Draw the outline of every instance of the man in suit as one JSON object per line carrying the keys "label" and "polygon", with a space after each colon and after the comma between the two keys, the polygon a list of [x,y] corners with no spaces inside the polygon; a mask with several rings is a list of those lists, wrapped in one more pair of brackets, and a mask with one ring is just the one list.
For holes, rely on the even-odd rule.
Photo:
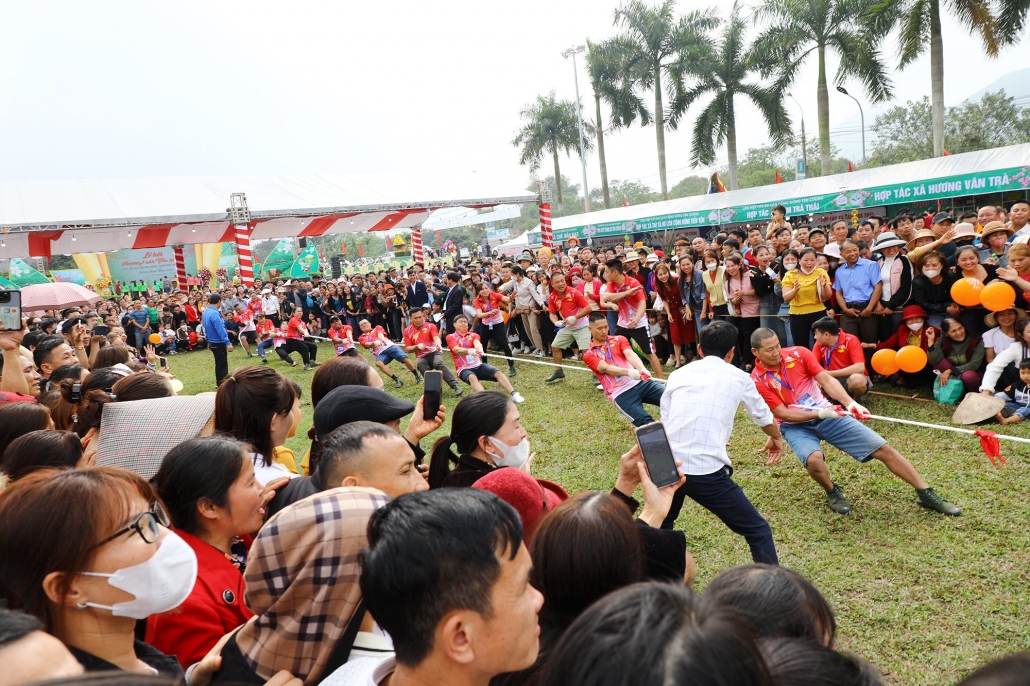
{"label": "man in suit", "polygon": [[406,288],[406,295],[408,307],[412,309],[416,308],[420,309],[429,303],[429,296],[424,282],[418,278],[413,269],[409,274],[410,283]]}
{"label": "man in suit", "polygon": [[460,284],[460,276],[457,272],[449,271],[446,275],[447,290],[445,295],[443,311],[447,332],[454,332],[453,319],[458,315],[463,313],[463,304],[464,292]]}

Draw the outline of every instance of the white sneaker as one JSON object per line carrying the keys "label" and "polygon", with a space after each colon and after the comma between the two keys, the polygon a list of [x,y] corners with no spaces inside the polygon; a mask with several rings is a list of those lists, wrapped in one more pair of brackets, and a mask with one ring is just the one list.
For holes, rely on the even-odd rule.
{"label": "white sneaker", "polygon": [[537,349],[532,353],[534,357],[541,358],[545,357],[545,353],[541,350]]}
{"label": "white sneaker", "polygon": [[514,391],[511,393],[511,397],[514,402],[518,404],[525,402],[524,398],[518,391]]}
{"label": "white sneaker", "polygon": [[602,384],[596,384],[596,389],[602,391],[604,390],[604,388]]}

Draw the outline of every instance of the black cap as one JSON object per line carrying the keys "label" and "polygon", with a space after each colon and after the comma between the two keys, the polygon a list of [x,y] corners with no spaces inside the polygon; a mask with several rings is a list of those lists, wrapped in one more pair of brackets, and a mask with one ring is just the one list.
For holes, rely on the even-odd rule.
{"label": "black cap", "polygon": [[824,235],[825,237],[826,233],[826,230],[820,227],[814,227],[809,229],[809,231],[808,235],[810,236],[815,233],[820,233]]}
{"label": "black cap", "polygon": [[324,396],[315,409],[313,421],[316,439],[323,437],[341,425],[363,420],[384,424],[401,418],[413,412],[416,406],[409,401],[395,397],[381,390],[365,386],[340,386]]}
{"label": "black cap", "polygon": [[933,216],[932,223],[940,223],[946,221],[954,221],[953,217],[947,212],[942,211]]}

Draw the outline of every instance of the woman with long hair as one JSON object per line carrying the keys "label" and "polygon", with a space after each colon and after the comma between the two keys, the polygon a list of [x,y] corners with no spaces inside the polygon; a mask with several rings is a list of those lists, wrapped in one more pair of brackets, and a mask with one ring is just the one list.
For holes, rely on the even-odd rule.
{"label": "woman with long hair", "polygon": [[267,367],[246,366],[237,369],[219,386],[215,400],[215,432],[249,444],[255,450],[252,456],[257,479],[263,485],[276,478],[297,476],[274,459],[274,449],[284,444],[300,413],[300,396],[296,385],[280,373]]}
{"label": "woman with long hair", "polygon": [[[450,434],[437,440],[432,449],[428,480],[431,488],[459,486],[470,486],[483,475],[503,466],[524,467],[531,459],[528,435],[522,426],[518,407],[508,395],[494,391],[484,391],[464,398],[455,407]],[[452,471],[451,462],[456,466]]]}
{"label": "woman with long hair", "polygon": [[707,312],[707,317],[710,321],[715,318],[726,319],[728,315],[728,308],[723,289],[725,278],[724,267],[720,266],[721,257],[719,250],[708,248],[703,252],[702,259],[703,267],[702,276],[704,284],[708,294],[708,302],[710,308]]}
{"label": "woman with long hair", "polygon": [[937,383],[942,387],[953,377],[958,378],[963,382],[966,392],[975,392],[979,389],[982,379],[981,371],[984,361],[984,346],[981,337],[968,331],[956,317],[945,317],[942,323],[942,335],[928,351],[928,362],[940,375]]}
{"label": "woman with long hair", "polygon": [[760,327],[760,301],[751,280],[751,273],[739,253],[733,253],[726,258],[724,267],[726,275],[723,284],[723,291],[730,313],[730,321],[736,326],[738,333],[737,357],[745,370],[749,372],[754,363],[754,356],[751,350],[751,334]]}
{"label": "woman with long hair", "polygon": [[[669,321],[669,336],[673,349],[674,361],[677,369],[693,359],[694,354],[692,349],[695,343],[696,338],[693,322],[687,318],[688,308],[682,299],[682,295],[678,280],[667,263],[661,261],[655,265],[653,272],[655,289],[662,302]],[[683,350],[687,346],[686,358]]]}

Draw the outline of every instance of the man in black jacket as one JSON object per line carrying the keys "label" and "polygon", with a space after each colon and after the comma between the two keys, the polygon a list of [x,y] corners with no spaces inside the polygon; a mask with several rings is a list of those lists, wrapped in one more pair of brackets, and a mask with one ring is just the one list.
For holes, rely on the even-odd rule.
{"label": "man in black jacket", "polygon": [[443,311],[445,325],[447,333],[454,332],[453,319],[458,315],[463,313],[463,306],[464,292],[460,284],[460,276],[457,272],[449,271],[446,276],[446,280],[448,288],[445,295]]}
{"label": "man in black jacket", "polygon": [[416,274],[414,270],[410,270],[408,274],[410,282],[406,287],[406,298],[409,309],[421,308],[429,303],[429,296],[425,284]]}

